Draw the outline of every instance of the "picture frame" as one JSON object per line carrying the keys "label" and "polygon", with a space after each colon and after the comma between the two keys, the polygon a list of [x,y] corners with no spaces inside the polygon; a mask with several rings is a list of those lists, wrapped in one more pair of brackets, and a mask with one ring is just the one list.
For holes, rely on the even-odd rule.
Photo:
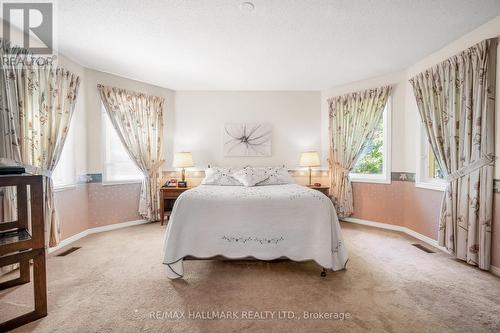
{"label": "picture frame", "polygon": [[272,125],[268,123],[224,123],[223,138],[223,148],[225,157],[270,157],[272,152]]}

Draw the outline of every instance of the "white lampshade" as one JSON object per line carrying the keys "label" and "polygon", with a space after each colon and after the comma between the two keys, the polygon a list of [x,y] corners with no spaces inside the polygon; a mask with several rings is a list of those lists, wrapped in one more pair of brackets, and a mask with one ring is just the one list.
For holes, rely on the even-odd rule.
{"label": "white lampshade", "polygon": [[321,165],[319,155],[317,151],[309,151],[307,152],[303,152],[301,155],[300,162],[300,166],[307,167],[312,167],[319,166]]}
{"label": "white lampshade", "polygon": [[174,156],[173,163],[173,167],[180,168],[193,167],[194,165],[193,161],[192,154],[191,152],[176,152]]}

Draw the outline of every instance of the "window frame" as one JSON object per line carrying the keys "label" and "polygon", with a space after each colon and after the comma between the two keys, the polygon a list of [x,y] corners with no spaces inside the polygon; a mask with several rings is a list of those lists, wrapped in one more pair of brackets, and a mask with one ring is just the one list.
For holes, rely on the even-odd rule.
{"label": "window frame", "polygon": [[382,147],[384,159],[382,174],[371,174],[349,173],[349,178],[351,182],[375,183],[386,184],[391,184],[391,180],[392,162],[391,158],[392,118],[392,97],[389,97],[385,106],[383,116],[384,140],[383,149]]}
{"label": "window frame", "polygon": [[[107,170],[107,166],[108,162],[107,153],[108,148],[107,145],[107,137],[106,122],[108,118],[110,122],[109,116],[106,111],[104,106],[101,102],[101,141],[102,153],[101,151],[102,159],[102,185],[106,186],[111,185],[134,184],[138,184],[142,183],[143,179],[142,177],[137,179],[126,179],[110,180]],[[135,163],[132,161],[131,159],[131,163]],[[120,142],[122,145],[124,144]]]}
{"label": "window frame", "polygon": [[439,191],[445,191],[447,184],[444,179],[434,178],[430,178],[428,174],[428,163],[429,155],[431,152],[430,148],[429,143],[426,136],[425,129],[422,123],[419,118],[417,129],[417,158],[415,180],[415,187]]}

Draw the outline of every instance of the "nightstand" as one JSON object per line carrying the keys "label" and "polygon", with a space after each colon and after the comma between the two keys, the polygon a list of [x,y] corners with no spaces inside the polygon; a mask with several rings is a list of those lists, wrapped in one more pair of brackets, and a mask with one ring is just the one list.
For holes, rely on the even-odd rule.
{"label": "nightstand", "polygon": [[329,188],[331,187],[325,186],[319,186],[309,185],[305,185],[308,187],[312,189],[313,189],[317,190],[321,192],[327,196],[329,196]]}
{"label": "nightstand", "polygon": [[173,208],[175,200],[179,197],[179,195],[193,187],[188,187],[183,188],[177,187],[162,187],[160,190],[160,222],[162,226],[164,222],[165,210],[167,211],[167,217],[168,219]]}

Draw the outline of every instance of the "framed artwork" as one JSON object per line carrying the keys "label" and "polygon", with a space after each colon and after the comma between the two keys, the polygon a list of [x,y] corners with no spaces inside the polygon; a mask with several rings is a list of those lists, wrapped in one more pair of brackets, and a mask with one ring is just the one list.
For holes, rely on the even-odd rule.
{"label": "framed artwork", "polygon": [[258,156],[265,157],[271,156],[272,125],[265,123],[227,123],[224,126],[223,141],[224,157],[256,157]]}

